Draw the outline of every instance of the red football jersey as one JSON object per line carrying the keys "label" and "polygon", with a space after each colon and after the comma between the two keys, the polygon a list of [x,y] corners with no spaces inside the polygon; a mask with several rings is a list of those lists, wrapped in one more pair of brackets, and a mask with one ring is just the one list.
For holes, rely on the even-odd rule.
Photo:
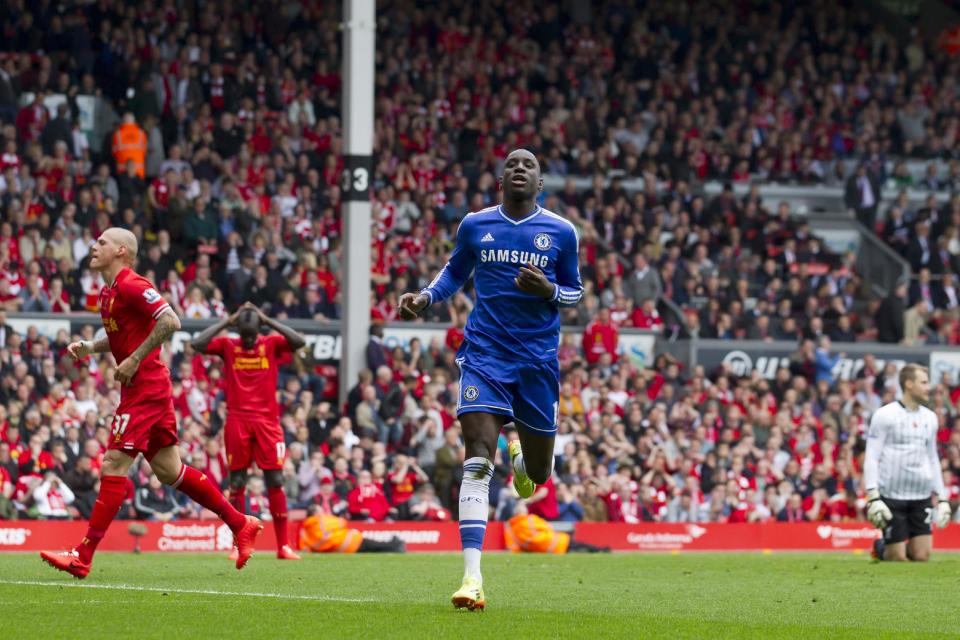
{"label": "red football jersey", "polygon": [[556,487],[551,475],[548,479],[546,483],[537,486],[538,489],[544,489],[548,492],[545,497],[529,505],[528,509],[530,514],[537,515],[548,520],[556,520],[559,516],[557,499],[556,498]]}
{"label": "red football jersey", "polygon": [[394,506],[398,506],[409,500],[412,496],[417,486],[417,474],[412,471],[408,471],[401,478],[394,472],[389,473],[387,477],[391,485],[391,501]]}
{"label": "red football jersey", "polygon": [[[121,363],[133,353],[146,339],[153,329],[159,316],[171,308],[154,287],[152,283],[129,268],[125,268],[117,276],[113,284],[102,288],[99,297],[99,308],[112,353],[117,363]],[[122,387],[121,398],[148,394],[159,399],[171,396],[170,372],[160,359],[160,346],[144,357],[130,384]]]}
{"label": "red football jersey", "polygon": [[359,485],[352,490],[348,496],[349,511],[353,514],[360,515],[361,511],[366,510],[369,512],[369,518],[376,521],[382,521],[388,513],[390,506],[385,496],[382,491],[375,483],[364,485]]}
{"label": "red football jersey", "polygon": [[226,382],[226,394],[228,411],[233,415],[244,414],[275,419],[279,416],[276,396],[279,364],[282,356],[291,352],[287,339],[280,335],[259,336],[251,349],[244,349],[240,338],[219,337],[212,339],[206,350],[208,354],[220,356],[224,361],[224,375]]}

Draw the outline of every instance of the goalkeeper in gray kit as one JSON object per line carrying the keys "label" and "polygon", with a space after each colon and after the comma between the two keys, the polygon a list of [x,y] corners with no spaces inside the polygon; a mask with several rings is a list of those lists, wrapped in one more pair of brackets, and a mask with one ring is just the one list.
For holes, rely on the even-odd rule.
{"label": "goalkeeper in gray kit", "polygon": [[[883,537],[874,543],[873,556],[878,560],[905,561],[925,561],[929,559],[932,543],[932,522],[940,528],[948,526],[952,515],[948,493],[943,482],[941,465],[937,449],[937,435],[939,421],[935,413],[924,405],[929,399],[929,376],[926,368],[915,364],[903,366],[899,376],[902,399],[883,406],[872,416],[867,434],[864,467],[864,480],[868,503],[867,517],[873,525],[883,530]],[[933,495],[937,497],[936,507],[932,501]]]}

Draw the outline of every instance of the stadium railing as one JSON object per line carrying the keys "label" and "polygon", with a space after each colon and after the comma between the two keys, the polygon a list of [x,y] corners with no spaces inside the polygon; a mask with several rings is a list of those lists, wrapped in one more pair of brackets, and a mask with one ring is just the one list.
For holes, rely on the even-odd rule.
{"label": "stadium railing", "polygon": [[860,242],[856,255],[856,271],[863,276],[864,284],[871,289],[868,293],[874,296],[885,297],[899,282],[907,282],[911,276],[911,271],[909,263],[874,233],[869,233],[865,226],[851,219],[848,223],[859,231]]}

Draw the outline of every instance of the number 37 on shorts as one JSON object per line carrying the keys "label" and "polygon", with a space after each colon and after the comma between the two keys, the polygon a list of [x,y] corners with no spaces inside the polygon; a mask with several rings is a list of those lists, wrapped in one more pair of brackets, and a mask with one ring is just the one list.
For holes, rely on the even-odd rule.
{"label": "number 37 on shorts", "polygon": [[130,422],[130,413],[124,413],[122,414],[116,414],[113,419],[111,431],[115,442],[119,443],[127,429]]}

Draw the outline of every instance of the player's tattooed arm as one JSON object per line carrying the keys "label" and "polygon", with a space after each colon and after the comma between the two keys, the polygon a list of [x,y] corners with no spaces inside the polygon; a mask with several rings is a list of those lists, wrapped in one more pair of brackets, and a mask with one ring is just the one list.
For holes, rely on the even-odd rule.
{"label": "player's tattooed arm", "polygon": [[110,351],[110,347],[109,340],[105,335],[104,337],[94,341],[92,341],[91,348],[92,353],[106,353]]}
{"label": "player's tattooed arm", "polygon": [[130,358],[136,358],[137,363],[141,362],[146,356],[172,336],[181,326],[180,319],[171,309],[160,315],[152,331],[140,346],[131,354]]}
{"label": "player's tattooed arm", "polygon": [[154,328],[144,341],[131,355],[118,365],[116,373],[117,380],[122,384],[129,384],[135,374],[140,363],[146,356],[165,342],[177,330],[181,327],[180,319],[173,310],[169,309],[158,317]]}

